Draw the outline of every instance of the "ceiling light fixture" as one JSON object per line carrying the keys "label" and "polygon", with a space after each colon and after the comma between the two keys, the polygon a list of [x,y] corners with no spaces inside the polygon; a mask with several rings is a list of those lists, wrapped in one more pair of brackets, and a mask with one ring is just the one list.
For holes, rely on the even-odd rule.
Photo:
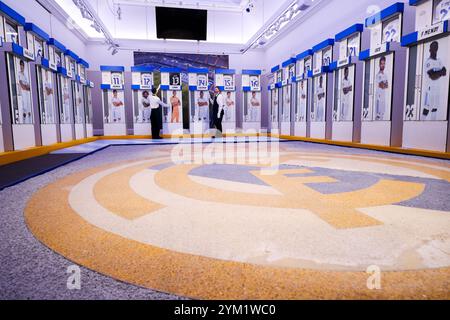
{"label": "ceiling light fixture", "polygon": [[249,49],[261,47],[265,45],[292,21],[299,16],[300,13],[303,13],[309,9],[321,2],[321,0],[295,0],[276,18],[262,31],[260,35],[253,40],[245,49],[240,51],[244,53]]}
{"label": "ceiling light fixture", "polygon": [[[77,7],[80,11],[83,18],[92,21],[91,27],[95,29],[98,33],[102,33],[105,38],[105,44],[110,46],[108,50],[113,49],[112,54],[113,55],[117,54],[119,46],[118,44],[114,42],[113,38],[106,29],[100,19],[93,11],[89,5],[83,0],[72,0]],[[121,19],[121,15],[122,11],[119,5],[118,12],[119,16],[119,20]]]}

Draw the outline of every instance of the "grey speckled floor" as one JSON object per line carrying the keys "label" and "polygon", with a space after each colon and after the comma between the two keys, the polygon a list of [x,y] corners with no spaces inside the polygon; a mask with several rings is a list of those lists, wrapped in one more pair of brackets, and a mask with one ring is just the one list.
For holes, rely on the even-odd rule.
{"label": "grey speckled floor", "polygon": [[126,147],[112,147],[65,166],[43,175],[34,178],[0,192],[0,215],[1,219],[0,228],[0,259],[1,263],[0,278],[0,299],[182,299],[179,297],[142,288],[124,283],[85,268],[81,267],[81,290],[67,290],[67,282],[69,275],[66,268],[74,264],[41,244],[29,231],[25,225],[23,211],[27,201],[33,193],[43,186],[69,174],[88,168],[112,162],[148,156],[150,150],[155,147],[143,146],[138,146]]}
{"label": "grey speckled floor", "polygon": [[[40,188],[69,174],[93,167],[123,160],[140,158],[149,156],[155,148],[169,150],[171,146],[122,146],[109,148],[40,176],[34,178],[0,192],[0,259],[1,263],[0,278],[0,299],[183,299],[176,296],[150,290],[123,283],[90,270],[81,267],[81,290],[69,290],[66,285],[68,277],[67,268],[73,264],[63,257],[44,246],[29,232],[24,222],[23,210],[30,196]],[[347,152],[357,154],[381,154],[378,152],[298,142],[289,142],[282,145],[293,151],[304,150],[326,152]],[[417,157],[390,155],[402,158],[412,159]],[[444,160],[434,160],[438,163],[450,163]]]}

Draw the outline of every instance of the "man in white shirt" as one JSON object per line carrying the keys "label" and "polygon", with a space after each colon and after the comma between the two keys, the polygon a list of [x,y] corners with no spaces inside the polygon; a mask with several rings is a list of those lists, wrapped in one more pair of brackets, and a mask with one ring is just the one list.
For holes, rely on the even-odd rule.
{"label": "man in white shirt", "polygon": [[345,66],[344,73],[344,77],[342,81],[342,92],[341,101],[340,120],[344,121],[349,119],[348,118],[351,101],[352,96],[353,86],[349,78],[349,68]]}
{"label": "man in white shirt", "polygon": [[375,109],[376,115],[375,120],[384,120],[386,109],[386,103],[389,86],[389,83],[387,75],[385,73],[386,61],[386,57],[382,56],[379,61],[379,71],[376,76],[376,82],[375,80],[376,90],[375,88],[376,100]]}
{"label": "man in white shirt", "polygon": [[146,91],[143,91],[140,103],[141,103],[142,121],[143,122],[150,122],[151,114],[151,109],[149,96],[149,92],[145,90]]}
{"label": "man in white shirt", "polygon": [[110,107],[112,112],[112,116],[113,122],[121,122],[122,120],[122,111],[124,104],[120,98],[118,96],[118,92],[117,90],[113,90],[113,96],[111,99],[111,103]]}
{"label": "man in white shirt", "polygon": [[447,74],[447,71],[442,61],[438,56],[439,44],[437,41],[433,41],[430,45],[430,50],[429,48],[430,55],[427,59],[424,66],[424,89],[425,93],[422,114],[422,120],[436,120],[438,111],[440,106],[439,104],[440,102],[441,86],[443,79]]}
{"label": "man in white shirt", "polygon": [[152,90],[152,94],[148,99],[150,103],[151,111],[150,121],[151,120],[152,139],[162,139],[162,137],[160,137],[160,132],[163,127],[162,122],[162,114],[161,107],[170,108],[170,105],[163,102],[160,99],[157,95],[158,90],[160,89],[153,88]]}
{"label": "man in white shirt", "polygon": [[209,103],[207,98],[205,98],[204,93],[204,91],[200,91],[199,93],[199,97],[197,101],[198,110],[197,112],[199,121],[203,121],[207,122],[208,121],[209,107]]}
{"label": "man in white shirt", "polygon": [[254,90],[252,93],[252,96],[250,100],[250,118],[252,122],[258,122],[260,106],[261,106],[260,102],[256,95],[256,93]]}
{"label": "man in white shirt", "polygon": [[22,123],[28,124],[32,123],[31,96],[31,91],[30,84],[27,72],[25,70],[25,64],[23,60],[20,60],[19,65],[20,63],[20,69],[18,75],[18,84],[19,94],[21,98],[22,104],[19,103],[19,113],[22,114]]}
{"label": "man in white shirt", "polygon": [[50,71],[43,70],[44,75],[45,73],[44,89],[45,109],[46,123],[54,123],[54,114],[53,97],[54,91],[52,82],[49,76]]}
{"label": "man in white shirt", "polygon": [[325,90],[323,86],[323,76],[319,76],[319,85],[316,90],[317,102],[316,116],[315,118],[317,122],[319,122],[323,121],[324,116],[325,102]]}
{"label": "man in white shirt", "polygon": [[214,90],[214,99],[210,100],[213,106],[214,123],[219,135],[221,135],[223,130],[222,127],[222,122],[224,115],[225,104],[225,100],[219,88],[216,86]]}

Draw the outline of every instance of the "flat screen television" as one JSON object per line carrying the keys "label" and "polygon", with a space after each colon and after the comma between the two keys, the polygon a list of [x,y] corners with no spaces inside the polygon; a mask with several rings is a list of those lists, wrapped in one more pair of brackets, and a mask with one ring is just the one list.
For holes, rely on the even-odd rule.
{"label": "flat screen television", "polygon": [[156,7],[156,16],[157,38],[160,39],[174,39],[195,40],[206,41],[207,35],[207,10],[188,9],[184,9],[165,7]]}

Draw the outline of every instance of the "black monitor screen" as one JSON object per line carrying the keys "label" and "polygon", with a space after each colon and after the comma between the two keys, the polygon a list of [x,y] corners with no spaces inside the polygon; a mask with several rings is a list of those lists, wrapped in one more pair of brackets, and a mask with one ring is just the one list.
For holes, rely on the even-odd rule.
{"label": "black monitor screen", "polygon": [[207,10],[185,9],[162,7],[156,7],[156,16],[157,38],[162,39],[175,39],[198,40],[206,41],[207,33]]}

